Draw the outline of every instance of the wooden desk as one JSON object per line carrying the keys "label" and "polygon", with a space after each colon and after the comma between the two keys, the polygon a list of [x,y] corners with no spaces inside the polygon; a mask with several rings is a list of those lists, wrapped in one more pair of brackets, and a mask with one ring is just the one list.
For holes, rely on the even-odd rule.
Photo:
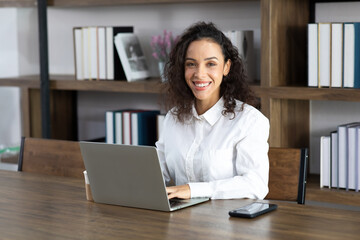
{"label": "wooden desk", "polygon": [[170,213],[91,203],[85,200],[84,182],[80,179],[37,175],[28,173],[0,171],[0,239],[160,239],[280,239],[359,239],[360,233],[360,213],[348,211],[310,206],[284,202],[276,202],[279,208],[271,213],[252,219],[229,218],[228,211],[249,203],[252,200],[215,200],[202,204]]}

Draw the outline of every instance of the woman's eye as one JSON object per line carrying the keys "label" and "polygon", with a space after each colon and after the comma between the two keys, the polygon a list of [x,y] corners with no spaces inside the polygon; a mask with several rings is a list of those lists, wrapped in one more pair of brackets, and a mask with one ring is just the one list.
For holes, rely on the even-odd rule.
{"label": "woman's eye", "polygon": [[195,64],[191,62],[189,62],[185,64],[187,68],[188,67],[192,67],[196,65]]}
{"label": "woman's eye", "polygon": [[212,67],[217,65],[216,64],[216,63],[211,62],[207,64],[209,65],[208,66]]}

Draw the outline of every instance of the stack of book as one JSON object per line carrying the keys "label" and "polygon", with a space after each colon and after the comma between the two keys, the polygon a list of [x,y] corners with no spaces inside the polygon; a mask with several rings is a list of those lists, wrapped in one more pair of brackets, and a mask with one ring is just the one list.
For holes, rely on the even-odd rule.
{"label": "stack of book", "polygon": [[314,23],[308,24],[308,86],[313,87],[360,88],[360,22],[350,22],[348,23]]}
{"label": "stack of book", "polygon": [[160,128],[162,117],[163,117],[158,110],[144,110],[126,109],[121,110],[107,111],[105,116],[106,120],[106,142],[109,143],[114,144],[141,145],[154,146],[158,136]]}
{"label": "stack of book", "polygon": [[360,122],[355,122],[337,126],[337,131],[331,132],[329,136],[322,136],[320,141],[320,187],[341,188],[348,190],[352,190],[359,191],[360,185]]}
{"label": "stack of book", "polygon": [[[95,26],[93,27],[77,27],[73,28],[75,67],[75,75],[77,80],[126,80],[131,81],[137,79],[148,77],[148,70],[140,45],[136,36],[133,32],[133,26],[118,26],[114,27],[110,26],[106,27],[100,26]],[[123,39],[117,42],[115,40],[118,35],[125,35]],[[133,75],[140,72],[143,75],[133,77]],[[133,67],[129,65],[133,63]]]}

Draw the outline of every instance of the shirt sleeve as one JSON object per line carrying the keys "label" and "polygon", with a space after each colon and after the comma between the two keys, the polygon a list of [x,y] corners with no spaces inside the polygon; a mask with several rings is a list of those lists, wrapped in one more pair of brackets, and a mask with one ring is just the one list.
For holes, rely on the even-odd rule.
{"label": "shirt sleeve", "polygon": [[262,115],[249,126],[245,137],[238,141],[236,145],[236,157],[235,162],[236,176],[232,178],[207,182],[189,183],[192,198],[201,197],[209,197],[213,199],[226,199],[241,198],[262,199],[268,194],[268,180],[269,168],[268,151],[269,147],[268,143],[269,131],[269,122],[267,118]]}

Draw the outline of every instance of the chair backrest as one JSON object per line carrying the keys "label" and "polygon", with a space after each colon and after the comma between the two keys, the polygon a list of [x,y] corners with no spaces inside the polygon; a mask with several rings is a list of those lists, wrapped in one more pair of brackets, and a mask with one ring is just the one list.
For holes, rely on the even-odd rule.
{"label": "chair backrest", "polygon": [[305,202],[306,181],[307,165],[307,159],[308,157],[306,148],[270,148],[268,153],[270,166],[269,173],[269,192],[265,199],[280,200],[295,201],[300,204],[304,204]]}
{"label": "chair backrest", "polygon": [[18,171],[38,173],[52,175],[82,178],[85,169],[80,149],[79,142],[71,141],[47,139],[29,138],[22,138],[21,146],[18,165]]}

